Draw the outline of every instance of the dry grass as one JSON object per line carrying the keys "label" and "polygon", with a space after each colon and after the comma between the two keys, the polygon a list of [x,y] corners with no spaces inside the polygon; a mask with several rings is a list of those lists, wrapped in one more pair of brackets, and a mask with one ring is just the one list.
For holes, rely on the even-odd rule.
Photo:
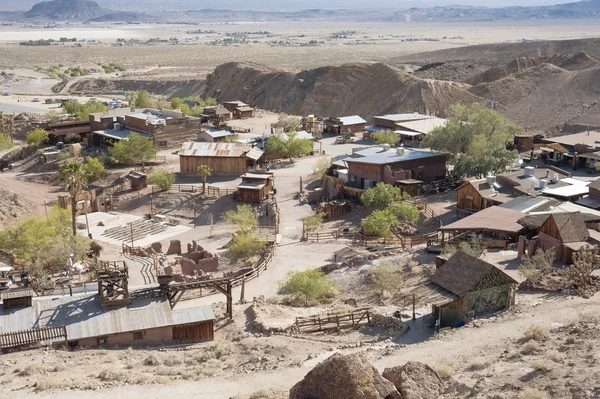
{"label": "dry grass", "polygon": [[33,364],[29,364],[23,368],[24,369],[18,371],[18,375],[22,377],[26,377],[38,374],[42,372],[42,368],[40,365],[31,363]]}
{"label": "dry grass", "polygon": [[544,342],[549,338],[549,334],[548,330],[540,326],[535,325],[531,325],[526,331],[523,337],[524,340],[528,341],[532,341]]}
{"label": "dry grass", "polygon": [[439,363],[435,369],[439,376],[442,380],[449,380],[454,376],[455,372],[454,368],[454,364],[453,362],[448,360],[445,360]]}
{"label": "dry grass", "polygon": [[555,350],[550,350],[552,351],[547,352],[545,358],[550,361],[557,363],[561,363],[563,361],[564,357],[561,353]]}
{"label": "dry grass", "polygon": [[485,369],[489,366],[489,363],[485,362],[473,362],[468,366],[466,370],[469,371],[473,372],[474,371],[481,371]]}
{"label": "dry grass", "polygon": [[105,382],[123,382],[127,380],[127,375],[125,372],[106,369],[105,369],[98,374],[97,378],[102,381]]}
{"label": "dry grass", "polygon": [[149,355],[142,361],[143,365],[148,366],[156,366],[160,365],[160,362],[157,357],[153,355]]}
{"label": "dry grass", "polygon": [[534,370],[535,371],[542,373],[546,373],[551,371],[552,369],[552,363],[542,360],[535,360],[531,365],[531,366]]}
{"label": "dry grass", "polygon": [[519,399],[548,399],[548,396],[542,391],[532,388],[525,388],[521,394]]}
{"label": "dry grass", "polygon": [[521,348],[520,353],[523,355],[530,355],[539,353],[542,349],[540,344],[538,342],[534,341],[529,341]]}

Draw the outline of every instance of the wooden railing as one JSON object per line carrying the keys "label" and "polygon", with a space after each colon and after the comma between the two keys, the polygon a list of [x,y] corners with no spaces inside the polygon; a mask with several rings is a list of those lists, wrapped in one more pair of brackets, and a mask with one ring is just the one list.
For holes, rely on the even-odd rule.
{"label": "wooden railing", "polygon": [[363,324],[368,324],[370,321],[370,308],[359,308],[351,311],[338,313],[327,313],[323,315],[319,315],[297,318],[295,324],[299,332],[311,333],[316,332],[337,329],[352,328],[356,328]]}
{"label": "wooden railing", "polygon": [[62,338],[67,344],[67,335],[66,326],[62,325],[63,326],[49,326],[40,328],[0,334],[0,349],[24,346],[33,344]]}
{"label": "wooden railing", "polygon": [[[185,184],[175,184],[169,188],[168,192],[185,192],[194,193],[203,191],[203,185]],[[214,197],[218,197],[230,195],[237,193],[237,189],[225,189],[217,187],[206,185],[206,195]],[[159,189],[154,185],[150,185],[153,193],[163,191]]]}

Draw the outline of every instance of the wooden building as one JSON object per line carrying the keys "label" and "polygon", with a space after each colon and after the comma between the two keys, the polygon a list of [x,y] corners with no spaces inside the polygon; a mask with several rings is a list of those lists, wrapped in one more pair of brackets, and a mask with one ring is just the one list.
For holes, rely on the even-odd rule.
{"label": "wooden building", "polygon": [[147,175],[144,173],[135,171],[131,171],[126,177],[131,182],[132,190],[137,191],[138,191],[148,186],[147,179],[148,181]]}
{"label": "wooden building", "polygon": [[351,134],[363,132],[366,126],[367,121],[357,115],[352,116],[338,117],[333,117],[329,118],[324,121],[325,131],[331,133],[339,135],[348,133]]}
{"label": "wooden building", "polygon": [[584,206],[591,209],[598,210],[600,209],[600,180],[596,180],[587,186],[589,190],[588,196],[578,201],[577,200],[577,204]]}
{"label": "wooden building", "polygon": [[28,307],[32,306],[33,291],[30,289],[21,289],[19,290],[12,290],[4,292],[0,295],[1,300],[2,298],[3,306],[4,310],[14,309]]}
{"label": "wooden building", "polygon": [[55,144],[58,142],[64,142],[67,136],[79,136],[81,142],[86,141],[91,131],[91,128],[89,120],[79,120],[75,121],[69,121],[49,123],[47,126],[46,130],[48,134],[48,140],[50,144]]}
{"label": "wooden building", "polygon": [[240,175],[246,173],[250,168],[254,167],[263,155],[263,151],[250,145],[235,143],[214,143],[186,142],[181,147],[179,152],[180,164],[180,172],[183,174],[196,174],[198,166],[203,165],[207,165],[212,168],[214,175]]}
{"label": "wooden building", "polygon": [[503,204],[515,197],[510,190],[505,189],[498,184],[495,177],[466,182],[456,189],[457,197],[457,209],[469,212],[477,212],[490,207]]}
{"label": "wooden building", "polygon": [[446,166],[447,154],[438,152],[408,150],[403,148],[400,148],[378,153],[374,155],[363,157],[351,157],[343,160],[348,165],[349,173],[349,186],[356,188],[367,189],[374,186],[375,183],[383,182],[390,183],[389,178],[393,180],[399,171],[405,172],[400,180],[413,179],[428,182],[444,179],[446,175]]}
{"label": "wooden building", "polygon": [[226,130],[212,129],[202,129],[198,136],[198,141],[209,142],[225,142],[233,135],[230,131]]}
{"label": "wooden building", "polygon": [[0,308],[0,334],[16,333],[34,328],[59,327],[65,326],[66,338],[50,341],[62,346],[65,342],[73,346],[123,346],[177,344],[211,341],[214,336],[214,315],[211,307],[196,307],[173,310],[166,296],[132,298],[130,304],[119,307],[102,308],[98,294],[88,294],[52,297],[34,297],[30,306],[6,311]]}
{"label": "wooden building", "polygon": [[212,126],[217,126],[221,123],[225,122],[231,119],[231,111],[224,107],[212,106],[210,107],[205,107],[203,112],[201,116],[201,121],[203,124],[208,123],[214,125]]}
{"label": "wooden building", "polygon": [[273,173],[266,173],[260,174],[250,173],[246,173],[241,176],[242,181],[237,188],[240,199],[244,202],[260,202],[267,199],[273,188]]}
{"label": "wooden building", "polygon": [[234,119],[243,119],[252,118],[254,115],[254,110],[252,107],[246,106],[241,106],[243,107],[238,107],[233,109],[232,113]]}
{"label": "wooden building", "polygon": [[233,112],[235,108],[248,107],[248,104],[238,100],[235,101],[229,101],[223,102],[223,107],[227,109],[228,111]]}
{"label": "wooden building", "polygon": [[534,146],[534,136],[532,135],[516,135],[514,138],[514,146],[517,151],[521,153],[526,152],[531,152]]}
{"label": "wooden building", "polygon": [[440,266],[431,278],[432,283],[447,291],[446,299],[433,305],[433,315],[436,319],[438,327],[459,327],[471,318],[509,308],[515,303],[515,293],[518,282],[495,266],[482,260],[458,251],[448,260]]}
{"label": "wooden building", "polygon": [[545,251],[553,247],[556,251],[556,260],[567,264],[571,264],[573,259],[573,253],[578,251],[583,247],[589,245],[587,242],[590,236],[583,215],[579,212],[571,213],[554,213],[549,215],[539,230],[537,238],[530,249],[531,255],[535,254],[535,249],[540,248]]}

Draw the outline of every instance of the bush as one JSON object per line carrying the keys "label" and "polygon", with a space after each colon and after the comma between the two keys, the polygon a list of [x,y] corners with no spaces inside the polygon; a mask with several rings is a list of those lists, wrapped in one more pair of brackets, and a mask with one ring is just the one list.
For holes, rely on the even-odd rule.
{"label": "bush", "polygon": [[384,183],[379,183],[373,188],[367,189],[361,196],[361,201],[365,207],[385,208],[395,202],[402,201],[411,197],[407,194],[402,192],[400,188]]}
{"label": "bush", "polygon": [[452,379],[455,373],[454,366],[453,362],[447,360],[442,362],[435,368],[435,370],[441,379],[446,381]]}
{"label": "bush", "polygon": [[540,248],[538,248],[533,256],[528,256],[524,257],[521,264],[518,268],[520,274],[527,279],[534,283],[540,280],[543,275],[551,269],[556,256],[556,252],[555,248],[551,248],[545,251]]}
{"label": "bush", "polygon": [[531,366],[534,370],[535,371],[542,373],[546,373],[552,370],[551,363],[546,361],[541,360],[537,360],[532,363]]}
{"label": "bush", "polygon": [[151,172],[148,178],[149,183],[157,186],[164,191],[169,190],[173,183],[175,182],[176,178],[175,174],[169,170],[165,169],[159,169]]}
{"label": "bush", "polygon": [[549,337],[548,330],[540,326],[530,325],[526,331],[523,337],[524,340],[528,341],[532,341],[542,342],[546,341]]}
{"label": "bush", "polygon": [[530,355],[538,353],[541,351],[541,347],[539,343],[535,341],[531,341],[529,342],[528,342],[521,348],[520,353],[523,355]]}
{"label": "bush", "polygon": [[88,183],[94,182],[100,178],[104,173],[105,168],[102,162],[96,158],[92,157],[89,157],[84,165],[85,172],[87,176]]}
{"label": "bush", "polygon": [[267,241],[259,237],[252,231],[241,231],[233,237],[229,250],[229,253],[232,258],[239,259],[248,259],[261,254],[267,245]]}
{"label": "bush", "polygon": [[109,150],[110,154],[120,163],[126,165],[134,165],[146,162],[154,159],[157,151],[153,140],[135,132],[131,132],[126,140],[121,140],[113,145]]}
{"label": "bush", "polygon": [[388,144],[393,148],[400,140],[400,136],[392,131],[391,130],[387,130],[383,132],[376,132],[371,135],[375,143],[379,145]]}
{"label": "bush", "polygon": [[399,291],[402,287],[404,283],[404,274],[399,270],[395,270],[391,267],[384,264],[370,267],[367,271],[367,277],[368,281],[380,295],[384,295],[388,293],[392,295]]}
{"label": "bush", "polygon": [[330,277],[326,275],[319,269],[297,272],[289,272],[284,281],[279,282],[279,286],[282,292],[286,294],[291,295],[303,301],[307,307],[312,302],[319,302],[332,297],[338,294],[338,288],[336,284],[331,281]]}
{"label": "bush", "polygon": [[317,162],[313,168],[313,173],[318,176],[320,176],[325,175],[332,165],[332,158],[328,157],[321,157]]}
{"label": "bush", "polygon": [[46,131],[40,128],[37,128],[27,133],[26,137],[28,145],[32,145],[36,147],[41,147],[39,146],[48,140],[48,135]]}
{"label": "bush", "polygon": [[247,205],[238,205],[236,210],[230,210],[226,212],[222,218],[226,223],[230,223],[236,225],[240,231],[248,231],[253,229],[258,226],[258,219],[251,206],[246,204]]}
{"label": "bush", "polygon": [[160,365],[160,361],[153,355],[149,355],[143,360],[143,364],[146,366],[156,366]]}
{"label": "bush", "polygon": [[303,223],[305,227],[308,232],[314,232],[316,231],[322,226],[323,222],[323,215],[321,214],[311,216],[302,218],[301,220]]}

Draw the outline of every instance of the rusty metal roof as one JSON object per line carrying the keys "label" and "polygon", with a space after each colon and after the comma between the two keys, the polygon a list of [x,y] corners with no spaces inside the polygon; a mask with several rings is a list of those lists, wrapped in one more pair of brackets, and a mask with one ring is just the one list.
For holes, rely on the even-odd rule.
{"label": "rusty metal roof", "polygon": [[211,308],[192,308],[181,311],[172,311],[169,302],[165,297],[155,298],[146,297],[134,298],[129,306],[113,309],[100,307],[100,302],[97,294],[81,294],[72,296],[37,297],[32,300],[32,307],[6,311],[0,310],[0,333],[12,332],[47,326],[55,326],[66,325],[68,340],[74,340],[107,335],[124,332],[130,332],[182,324],[186,324],[215,319]]}
{"label": "rusty metal roof", "polygon": [[200,142],[187,142],[183,143],[179,152],[180,156],[214,157],[241,157],[252,149],[250,145],[235,143],[222,143]]}

